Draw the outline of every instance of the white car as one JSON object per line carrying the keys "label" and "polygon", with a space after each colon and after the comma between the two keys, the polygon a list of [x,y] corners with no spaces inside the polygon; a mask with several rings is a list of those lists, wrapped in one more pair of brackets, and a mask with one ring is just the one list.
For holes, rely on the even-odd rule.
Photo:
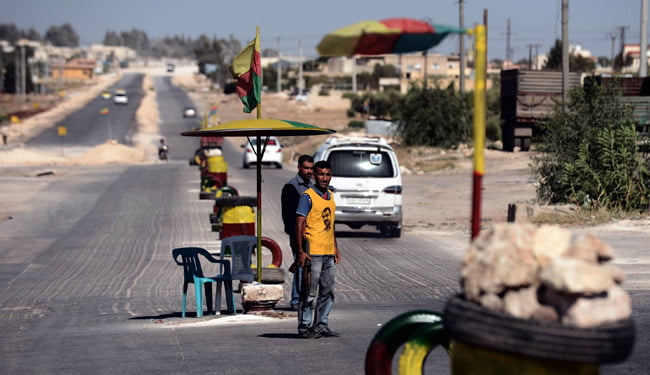
{"label": "white car", "polygon": [[[274,165],[278,169],[282,168],[283,154],[282,146],[276,137],[269,137],[262,159],[262,165]],[[248,137],[249,142],[241,146],[244,148],[243,155],[243,168],[249,168],[257,163],[256,146],[256,137]],[[267,137],[261,137],[262,143],[260,148],[264,148],[264,142]],[[255,152],[253,149],[255,146]]]}
{"label": "white car", "polygon": [[183,117],[186,118],[196,118],[197,115],[196,110],[195,108],[191,107],[186,107],[183,112]]}
{"label": "white car", "polygon": [[372,225],[378,228],[382,235],[388,237],[400,237],[402,226],[402,182],[399,164],[396,156],[392,148],[384,138],[374,137],[350,138],[342,138],[330,137],[314,154],[314,161],[327,160],[332,166],[332,178],[329,186],[334,192],[334,197],[336,204],[335,220],[337,224],[345,224],[353,229],[359,229],[365,225]]}
{"label": "white car", "polygon": [[113,98],[114,105],[115,104],[124,104],[124,105],[128,104],[128,98],[125,91],[123,90],[118,90],[114,93]]}

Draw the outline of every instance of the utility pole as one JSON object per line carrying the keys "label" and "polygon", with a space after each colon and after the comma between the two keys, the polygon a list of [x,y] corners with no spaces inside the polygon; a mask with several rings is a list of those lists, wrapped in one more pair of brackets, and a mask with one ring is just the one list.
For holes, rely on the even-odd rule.
{"label": "utility pole", "polygon": [[510,42],[511,40],[511,21],[509,18],[507,21],[507,29],[506,50],[506,59],[510,62],[512,62],[512,50]]}
{"label": "utility pole", "polygon": [[535,52],[534,56],[535,58],[535,62],[534,66],[535,70],[539,70],[541,68],[538,66],[539,58],[539,47],[541,47],[541,44],[534,44]]}
{"label": "utility pole", "polygon": [[567,100],[569,88],[569,62],[568,23],[568,19],[569,7],[568,0],[562,0],[561,7],[562,38],[562,92],[563,108]]}
{"label": "utility pole", "polygon": [[528,67],[529,70],[532,70],[532,50],[534,46],[533,44],[528,44],[527,46],[529,50]]}
{"label": "utility pole", "polygon": [[624,57],[623,55],[625,43],[625,29],[629,29],[629,26],[620,26],[618,27],[620,34],[620,45],[621,63],[621,67],[624,66]]}
{"label": "utility pole", "polygon": [[[459,33],[459,46],[460,68],[459,66],[460,71],[459,78],[460,76],[459,86],[459,90],[462,94],[465,90],[465,58],[464,37],[464,33]],[[464,29],[464,0],[459,0],[459,28]]]}
{"label": "utility pole", "polygon": [[299,64],[299,68],[298,81],[300,94],[302,94],[305,87],[303,77],[303,57],[302,40],[299,40],[299,51],[300,55]]}
{"label": "utility pole", "polygon": [[280,93],[281,91],[281,63],[280,42],[280,38],[278,35],[277,40],[277,55],[278,59],[277,64],[277,92]]}
{"label": "utility pole", "polygon": [[640,62],[639,77],[643,77],[647,76],[647,34],[648,12],[648,0],[642,0],[641,9],[641,16],[640,39]]}
{"label": "utility pole", "polygon": [[611,58],[610,62],[612,74],[614,71],[615,51],[615,43],[617,34],[615,32],[611,32],[608,34],[611,40]]}

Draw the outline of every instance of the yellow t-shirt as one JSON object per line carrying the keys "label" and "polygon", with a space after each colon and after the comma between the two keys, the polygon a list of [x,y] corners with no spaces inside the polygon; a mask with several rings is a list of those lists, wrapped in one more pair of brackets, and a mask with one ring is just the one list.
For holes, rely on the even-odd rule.
{"label": "yellow t-shirt", "polygon": [[305,192],[311,199],[312,206],[306,218],[305,227],[305,235],[309,245],[309,255],[335,255],[335,239],[334,232],[335,210],[336,206],[333,197],[332,192],[329,192],[329,199],[325,199],[312,188]]}

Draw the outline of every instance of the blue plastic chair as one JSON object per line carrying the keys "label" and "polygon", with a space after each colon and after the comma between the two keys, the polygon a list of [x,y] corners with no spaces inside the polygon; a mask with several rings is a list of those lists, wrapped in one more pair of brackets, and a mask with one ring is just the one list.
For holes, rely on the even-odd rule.
{"label": "blue plastic chair", "polygon": [[[184,274],[184,278],[182,300],[182,317],[184,318],[186,314],[186,304],[188,284],[193,283],[195,287],[195,291],[197,312],[197,317],[203,317],[202,290],[202,285],[205,290],[207,308],[209,313],[212,308],[212,282],[217,284],[215,308],[215,313],[220,313],[221,303],[221,294],[222,282],[225,286],[226,302],[228,311],[236,315],[235,302],[233,291],[230,262],[224,259],[216,259],[205,249],[196,247],[174,248],[172,254],[173,258],[177,264],[183,266]],[[201,255],[210,262],[221,264],[221,274],[211,277],[204,276],[200,261],[199,255]],[[180,256],[182,261],[178,261]]]}
{"label": "blue plastic chair", "polygon": [[250,235],[239,235],[223,238],[221,242],[220,259],[225,261],[224,257],[229,256],[231,257],[231,276],[232,280],[239,280],[244,282],[251,283],[255,280],[255,275],[252,271],[251,266],[251,259],[257,245],[257,237]]}

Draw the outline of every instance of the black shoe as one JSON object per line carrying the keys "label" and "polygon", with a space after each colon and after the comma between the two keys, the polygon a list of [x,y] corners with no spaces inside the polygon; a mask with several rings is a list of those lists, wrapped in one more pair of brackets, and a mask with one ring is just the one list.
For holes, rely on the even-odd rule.
{"label": "black shoe", "polygon": [[340,335],[339,333],[331,330],[327,327],[325,327],[315,331],[315,334],[319,336],[320,337],[339,337]]}
{"label": "black shoe", "polygon": [[298,330],[298,334],[301,338],[310,339],[317,339],[321,337],[320,335],[315,332],[310,328],[304,329],[303,330],[302,328]]}

